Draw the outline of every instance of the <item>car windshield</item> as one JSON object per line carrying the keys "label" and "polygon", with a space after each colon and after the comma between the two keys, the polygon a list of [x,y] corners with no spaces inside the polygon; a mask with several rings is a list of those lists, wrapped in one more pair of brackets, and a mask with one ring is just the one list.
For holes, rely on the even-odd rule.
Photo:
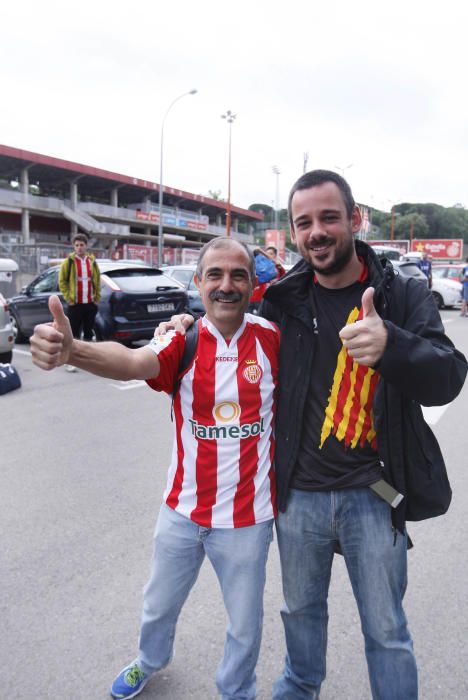
{"label": "car windshield", "polygon": [[423,274],[420,269],[416,264],[411,263],[407,263],[402,265],[401,264],[400,269],[401,269],[403,274],[407,276],[420,276]]}
{"label": "car windshield", "polygon": [[193,274],[192,271],[188,270],[174,270],[172,273],[172,277],[180,282],[186,287],[189,285],[191,279]]}
{"label": "car windshield", "polygon": [[128,292],[151,292],[157,289],[166,289],[171,288],[180,290],[180,286],[177,282],[155,269],[130,269],[119,269],[103,272],[103,276],[108,278],[118,286],[121,291]]}

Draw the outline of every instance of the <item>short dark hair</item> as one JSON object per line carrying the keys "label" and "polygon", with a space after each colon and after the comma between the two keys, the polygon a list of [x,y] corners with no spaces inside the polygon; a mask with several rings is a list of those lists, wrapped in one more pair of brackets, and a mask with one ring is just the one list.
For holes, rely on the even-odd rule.
{"label": "short dark hair", "polygon": [[276,256],[278,251],[276,247],[272,245],[270,245],[265,248],[266,251],[271,250],[273,251]]}
{"label": "short dark hair", "polygon": [[87,235],[83,233],[78,233],[72,236],[72,241],[73,245],[76,241],[80,241],[83,242],[87,245],[89,241],[89,239]]}
{"label": "short dark hair", "polygon": [[203,260],[206,254],[210,249],[225,248],[229,247],[234,244],[243,248],[247,255],[249,260],[249,272],[251,280],[255,283],[256,276],[255,267],[255,259],[253,254],[249,247],[242,242],[230,237],[223,236],[218,238],[213,239],[204,245],[201,249],[197,263],[196,272],[197,277],[201,279],[203,272]]}
{"label": "short dark hair", "polygon": [[288,205],[288,214],[291,227],[294,228],[293,224],[291,207],[293,196],[297,191],[311,188],[329,182],[335,183],[339,189],[343,197],[348,217],[351,219],[352,213],[355,206],[355,201],[352,194],[350,186],[344,178],[333,171],[317,169],[304,174],[295,182],[289,194]]}

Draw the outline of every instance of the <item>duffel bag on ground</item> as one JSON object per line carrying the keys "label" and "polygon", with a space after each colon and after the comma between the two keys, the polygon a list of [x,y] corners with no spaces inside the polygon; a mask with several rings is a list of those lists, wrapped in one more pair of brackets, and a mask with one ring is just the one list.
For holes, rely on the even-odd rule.
{"label": "duffel bag on ground", "polygon": [[10,364],[0,364],[0,395],[5,394],[21,387],[21,381],[19,376],[15,368]]}

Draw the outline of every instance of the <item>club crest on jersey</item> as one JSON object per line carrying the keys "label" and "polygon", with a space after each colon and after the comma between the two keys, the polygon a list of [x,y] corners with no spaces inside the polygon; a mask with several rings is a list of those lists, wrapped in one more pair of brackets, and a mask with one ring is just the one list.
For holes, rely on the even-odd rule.
{"label": "club crest on jersey", "polygon": [[256,360],[246,360],[246,366],[243,371],[243,376],[249,383],[253,384],[257,384],[260,380],[262,376],[262,371],[261,367],[257,364]]}

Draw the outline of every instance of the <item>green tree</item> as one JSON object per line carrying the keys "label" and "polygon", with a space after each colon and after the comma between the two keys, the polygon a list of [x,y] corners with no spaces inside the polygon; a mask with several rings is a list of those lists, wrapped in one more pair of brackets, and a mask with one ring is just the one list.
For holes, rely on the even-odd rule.
{"label": "green tree", "polygon": [[226,201],[221,197],[222,191],[223,190],[208,190],[208,196],[215,200],[220,201]]}

